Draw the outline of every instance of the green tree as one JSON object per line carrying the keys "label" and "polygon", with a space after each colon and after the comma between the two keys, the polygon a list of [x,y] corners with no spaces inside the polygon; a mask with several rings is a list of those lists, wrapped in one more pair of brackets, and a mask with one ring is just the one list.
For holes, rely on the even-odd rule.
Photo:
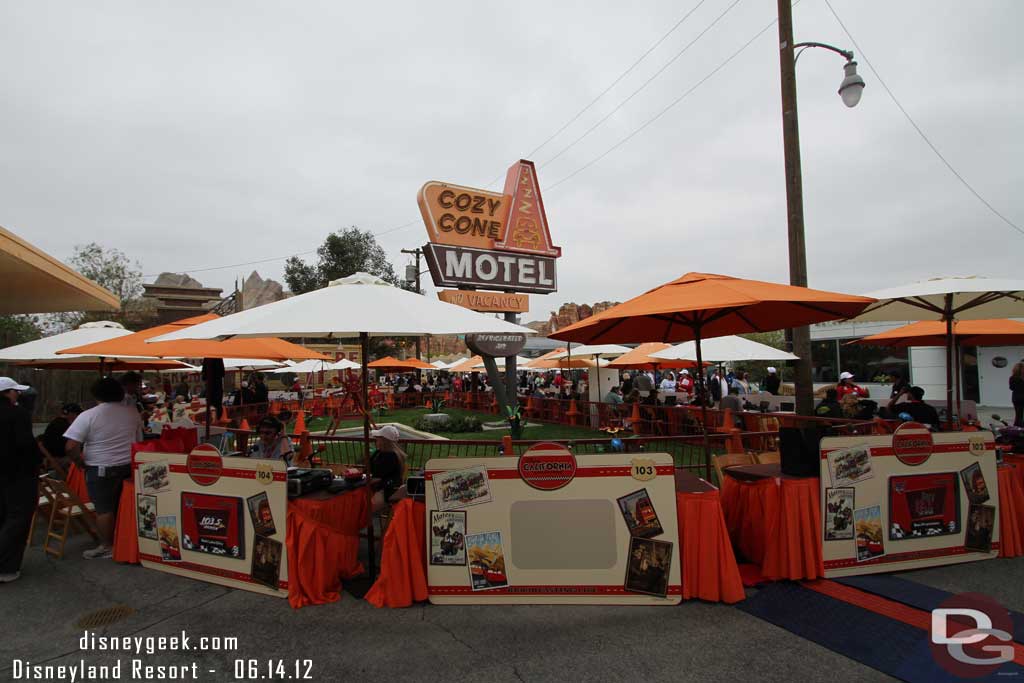
{"label": "green tree", "polygon": [[39,339],[43,333],[36,316],[28,315],[1,315],[0,320],[0,349]]}
{"label": "green tree", "polygon": [[115,248],[105,248],[97,243],[94,242],[75,246],[73,254],[67,263],[80,273],[115,294],[121,302],[121,310],[117,312],[88,313],[79,311],[55,314],[47,320],[47,327],[55,332],[73,329],[85,322],[104,319],[125,323],[130,311],[139,306],[143,292],[141,264],[132,260],[123,252]]}
{"label": "green tree", "polygon": [[[752,382],[760,382],[767,374],[767,367],[772,366],[776,367],[781,379],[785,381],[792,381],[791,371],[786,362],[746,361],[742,362],[729,364],[734,368],[743,369],[751,375]],[[786,350],[785,336],[782,330],[768,332],[743,334],[739,336],[781,350]]]}
{"label": "green tree", "polygon": [[357,272],[365,272],[375,275],[396,286],[400,284],[393,267],[383,249],[370,231],[363,231],[355,227],[352,227],[329,234],[317,251],[317,262],[312,264],[295,257],[289,258],[285,265],[284,279],[292,293],[301,294],[327,286],[330,281],[349,276]]}

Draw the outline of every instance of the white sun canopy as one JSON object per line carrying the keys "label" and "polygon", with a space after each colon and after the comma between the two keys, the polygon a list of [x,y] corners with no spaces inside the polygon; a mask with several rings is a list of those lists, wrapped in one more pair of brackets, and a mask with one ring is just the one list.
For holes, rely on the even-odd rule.
{"label": "white sun canopy", "polygon": [[631,349],[624,346],[613,344],[600,344],[596,345],[582,345],[571,347],[566,351],[554,354],[548,357],[553,360],[570,357],[587,357],[614,358],[628,353]]}
{"label": "white sun canopy", "polygon": [[[897,287],[875,291],[865,295],[878,299],[877,303],[871,304],[859,315],[850,320],[859,322],[882,321],[910,321],[941,320],[949,302],[955,320],[970,320],[1024,317],[1024,280],[983,278],[979,277],[946,277],[922,281]],[[952,298],[947,301],[947,294]]]}
{"label": "white sun canopy", "polygon": [[[798,356],[739,336],[730,335],[701,340],[702,361],[707,362],[774,361],[796,360]],[[671,360],[696,360],[696,347],[693,340],[650,354],[650,357]]]}
{"label": "white sun canopy", "polygon": [[357,273],[353,276],[334,281],[327,287],[202,323],[148,341],[270,336],[296,338],[356,338],[363,332],[373,337],[390,336],[408,336],[428,334],[515,333],[534,334],[533,330],[461,307],[395,287],[375,276],[364,273]]}

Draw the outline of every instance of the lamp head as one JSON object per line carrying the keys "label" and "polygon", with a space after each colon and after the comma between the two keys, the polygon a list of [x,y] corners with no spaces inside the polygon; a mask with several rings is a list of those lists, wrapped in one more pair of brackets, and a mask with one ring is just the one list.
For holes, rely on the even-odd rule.
{"label": "lamp head", "polygon": [[840,86],[838,91],[845,105],[850,108],[854,107],[859,103],[865,84],[864,80],[857,74],[857,61],[849,60],[844,67],[845,72],[845,76]]}

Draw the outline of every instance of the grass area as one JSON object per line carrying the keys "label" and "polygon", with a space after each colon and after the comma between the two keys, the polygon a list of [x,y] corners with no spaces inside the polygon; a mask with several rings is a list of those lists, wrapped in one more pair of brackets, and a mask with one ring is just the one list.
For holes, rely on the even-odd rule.
{"label": "grass area", "polygon": [[[438,432],[439,436],[458,441],[480,441],[489,443],[452,445],[442,440],[432,443],[406,443],[401,445],[408,455],[410,469],[421,469],[430,458],[469,457],[493,457],[499,454],[498,447],[502,437],[509,433],[507,429],[476,432]],[[704,464],[703,448],[698,444],[689,444],[676,441],[648,441],[642,444],[624,433],[621,437],[621,448],[627,452],[666,452],[672,455],[676,466],[698,467]],[[522,435],[525,440],[550,440],[563,442],[587,439],[610,439],[607,433],[585,427],[542,423],[532,423],[538,426],[527,427]],[[361,464],[363,457],[362,444],[358,442],[317,442],[313,436],[314,443],[325,463],[338,464]],[[400,423],[411,427],[417,420],[430,411],[420,408],[395,410],[373,417],[376,423]],[[499,418],[494,415],[447,407],[445,411],[454,418],[475,417],[484,422],[495,422]],[[576,444],[572,449],[578,454],[607,452],[609,447],[605,445]],[[313,418],[306,423],[310,432],[323,431],[331,421],[326,418]],[[363,423],[359,419],[343,420],[338,428],[359,427]],[[712,453],[724,452],[722,448],[712,447]]]}

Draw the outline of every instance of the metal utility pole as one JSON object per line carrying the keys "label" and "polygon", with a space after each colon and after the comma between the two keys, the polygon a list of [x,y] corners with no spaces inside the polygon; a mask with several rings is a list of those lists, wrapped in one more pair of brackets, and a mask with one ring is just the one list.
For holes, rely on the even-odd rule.
{"label": "metal utility pole", "polygon": [[[782,109],[787,205],[790,285],[807,287],[807,272],[804,221],[802,197],[802,178],[799,137],[791,0],[778,0],[778,22]],[[811,415],[813,411],[813,384],[809,326],[801,326],[787,331],[787,338],[791,339],[792,347],[791,352],[800,358],[794,363],[795,397],[795,409],[799,415]]]}
{"label": "metal utility pole", "polygon": [[[420,279],[421,273],[420,267],[421,263],[421,258],[423,253],[421,248],[417,248],[412,250],[401,249],[401,253],[415,255],[415,278],[411,279],[406,276],[406,281],[414,280],[417,294],[422,294],[421,283]],[[421,347],[420,336],[415,337],[415,356],[417,360],[421,359]],[[417,383],[420,381],[421,373],[419,369],[416,372]]]}

